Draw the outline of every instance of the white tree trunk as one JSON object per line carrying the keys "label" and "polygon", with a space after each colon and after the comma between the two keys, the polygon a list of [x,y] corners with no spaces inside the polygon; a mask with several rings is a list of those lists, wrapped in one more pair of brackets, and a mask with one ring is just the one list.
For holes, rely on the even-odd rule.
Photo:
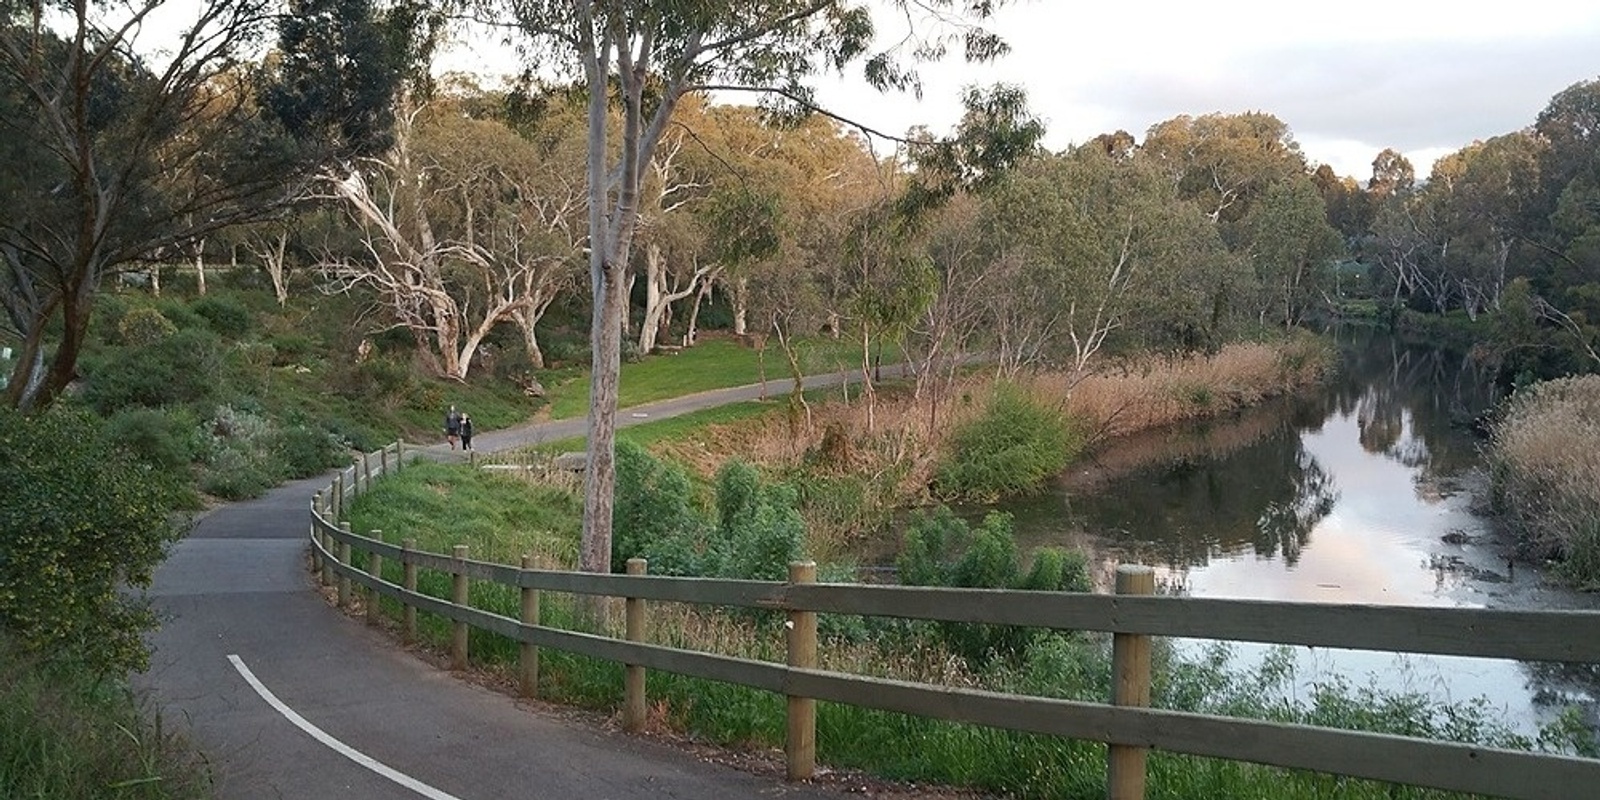
{"label": "white tree trunk", "polygon": [[197,277],[197,291],[200,296],[205,296],[207,292],[206,279],[206,267],[204,257],[204,240],[196,241],[195,261],[195,265]]}
{"label": "white tree trunk", "polygon": [[672,305],[698,291],[701,282],[709,272],[709,268],[697,268],[683,289],[676,289],[672,286],[666,261],[659,247],[653,243],[646,247],[646,305],[644,317],[640,327],[639,346],[641,354],[648,354],[656,348],[661,333],[670,319]]}
{"label": "white tree trunk", "polygon": [[683,347],[690,347],[697,343],[698,332],[698,317],[703,304],[710,296],[717,282],[717,277],[721,270],[716,270],[703,280],[692,304],[686,331],[682,341]]}
{"label": "white tree trunk", "polygon": [[733,311],[733,328],[735,336],[744,336],[749,332],[747,327],[749,299],[748,279],[742,276],[733,280],[730,295]]}

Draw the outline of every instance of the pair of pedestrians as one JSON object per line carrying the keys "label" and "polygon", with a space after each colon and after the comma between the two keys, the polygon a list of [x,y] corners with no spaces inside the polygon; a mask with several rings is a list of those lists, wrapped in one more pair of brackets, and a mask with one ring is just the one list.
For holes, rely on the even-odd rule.
{"label": "pair of pedestrians", "polygon": [[458,438],[463,450],[472,450],[473,424],[469,415],[459,411],[455,405],[451,405],[445,416],[444,428],[446,437],[453,451],[456,447]]}

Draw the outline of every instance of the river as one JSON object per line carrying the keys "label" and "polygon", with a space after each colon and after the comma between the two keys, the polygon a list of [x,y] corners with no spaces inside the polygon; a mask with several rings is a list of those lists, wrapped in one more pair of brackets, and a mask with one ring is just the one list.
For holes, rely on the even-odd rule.
{"label": "river", "polygon": [[[1510,545],[1480,508],[1486,479],[1471,419],[1499,398],[1490,376],[1467,358],[1366,329],[1346,328],[1334,332],[1344,362],[1338,377],[1314,393],[1201,424],[1131,436],[1101,450],[1058,479],[1051,493],[1001,506],[1015,516],[1021,548],[1061,545],[1088,550],[1103,587],[1119,562],[1155,566],[1163,590],[1195,596],[1321,602],[1525,609],[1600,607],[1600,598],[1559,588],[1538,565],[1512,561]],[[1530,735],[1565,705],[1579,705],[1593,724],[1600,683],[1596,668],[1505,661],[1304,648],[1297,650],[1296,683],[1301,687],[1333,678],[1456,701],[1484,697],[1511,728]],[[1238,659],[1258,658],[1262,648],[1240,645]]]}

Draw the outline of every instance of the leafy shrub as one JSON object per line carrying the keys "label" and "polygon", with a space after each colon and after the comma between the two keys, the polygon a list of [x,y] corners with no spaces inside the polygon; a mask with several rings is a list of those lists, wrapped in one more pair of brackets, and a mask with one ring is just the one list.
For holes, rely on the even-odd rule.
{"label": "leafy shrub", "polygon": [[[902,585],[1031,590],[1036,591],[1088,591],[1091,587],[1086,560],[1082,554],[1050,549],[1039,550],[1028,572],[1023,573],[1015,545],[1011,515],[993,511],[976,530],[943,505],[932,513],[920,515],[910,526],[897,564]],[[936,625],[945,646],[978,667],[998,657],[1014,662],[1022,657],[1042,631],[1022,627],[940,622]]]}
{"label": "leafy shrub", "polygon": [[1043,405],[1014,386],[998,386],[984,413],[953,431],[948,451],[935,471],[934,487],[940,496],[984,501],[1035,490],[1050,477],[1060,472],[1083,446],[1060,413]]}
{"label": "leafy shrub", "polygon": [[641,445],[624,440],[617,442],[615,467],[616,481],[613,519],[612,570],[622,572],[629,557],[652,557],[652,572],[669,569],[668,561],[679,565],[670,568],[687,570],[676,574],[693,574],[698,558],[694,552],[670,553],[653,544],[670,540],[687,543],[697,541],[706,521],[692,502],[693,490],[687,473],[677,465],[660,461],[649,454]]}
{"label": "leafy shrub", "polygon": [[357,399],[370,398],[384,398],[392,401],[408,397],[417,387],[417,377],[409,365],[391,358],[375,357],[355,365],[343,379],[337,382],[342,384],[338,391],[344,396]]}
{"label": "leafy shrub", "polygon": [[253,318],[249,309],[236,299],[223,295],[208,295],[194,301],[191,306],[194,313],[203,319],[212,330],[222,336],[231,339],[240,339],[249,332],[253,324]]}
{"label": "leafy shrub", "polygon": [[209,330],[209,324],[204,317],[200,316],[189,303],[177,298],[164,297],[156,302],[156,308],[180,330],[205,329]]}
{"label": "leafy shrub", "polygon": [[236,361],[248,369],[252,376],[259,377],[265,376],[268,369],[278,362],[276,349],[270,344],[263,342],[247,342],[236,345],[233,350],[233,356]]}
{"label": "leafy shrub", "polygon": [[592,355],[591,349],[586,341],[563,339],[548,343],[545,347],[545,353],[550,364],[581,365],[589,363]]}
{"label": "leafy shrub", "polygon": [[637,363],[643,360],[645,354],[640,348],[637,342],[631,339],[626,338],[622,340],[620,347],[620,358],[623,363]]}
{"label": "leafy shrub", "polygon": [[732,461],[722,467],[716,479],[718,523],[715,537],[707,549],[709,557],[701,573],[712,576],[756,580],[785,580],[789,564],[802,556],[806,525],[797,508],[797,493],[787,485],[764,483],[754,468],[742,462]]}
{"label": "leafy shrub", "polygon": [[102,291],[95,293],[94,306],[90,333],[96,343],[107,345],[121,344],[121,323],[130,310],[129,301],[120,294]]}
{"label": "leafy shrub", "polygon": [[274,454],[286,471],[287,477],[295,479],[314,476],[329,468],[346,463],[342,439],[326,432],[302,426],[295,426],[280,431],[274,446]]}
{"label": "leafy shrub", "polygon": [[257,496],[287,477],[288,470],[278,456],[277,447],[282,435],[270,420],[251,411],[222,405],[209,422],[209,447],[199,481],[200,488],[207,493],[228,500],[238,500]]}
{"label": "leafy shrub", "polygon": [[107,360],[89,377],[84,395],[87,402],[104,415],[132,406],[160,407],[168,405],[201,403],[211,398],[217,387],[217,377],[221,372],[222,361],[217,337],[209,331],[181,329],[172,335],[150,345],[130,349],[119,357]]}
{"label": "leafy shrub", "polygon": [[117,324],[118,335],[124,344],[135,346],[146,346],[155,344],[172,335],[177,331],[177,327],[156,308],[142,307],[127,312]]}
{"label": "leafy shrub", "polygon": [[273,347],[276,357],[275,364],[281,366],[293,364],[303,359],[314,351],[315,344],[312,338],[304,334],[292,332],[273,334],[265,342]]}
{"label": "leafy shrub", "polygon": [[806,525],[798,510],[796,491],[785,485],[764,482],[754,468],[741,462],[726,463],[716,476],[715,519],[710,519],[693,501],[693,488],[683,468],[654,458],[635,443],[623,441],[617,445],[617,498],[614,516],[613,571],[620,571],[629,557],[642,556],[649,560],[651,574],[720,577],[759,580],[785,580],[789,564],[802,556]]}
{"label": "leafy shrub", "polygon": [[168,521],[168,493],[152,469],[134,462],[107,442],[100,422],[87,414],[55,409],[30,417],[0,409],[0,452],[7,459],[0,476],[0,590],[0,625],[28,652],[50,662],[106,675],[147,667],[149,653],[141,637],[156,622],[146,602],[135,593],[149,586],[152,573],[176,533]]}
{"label": "leafy shrub", "polygon": [[176,472],[185,470],[203,454],[205,444],[194,415],[183,410],[163,410],[144,408],[132,408],[118,412],[107,420],[107,431],[110,442],[122,447],[140,461],[164,472]]}
{"label": "leafy shrub", "polygon": [[214,450],[200,476],[199,483],[200,489],[206,493],[227,500],[240,500],[259,496],[278,482],[265,458],[236,446],[223,446]]}

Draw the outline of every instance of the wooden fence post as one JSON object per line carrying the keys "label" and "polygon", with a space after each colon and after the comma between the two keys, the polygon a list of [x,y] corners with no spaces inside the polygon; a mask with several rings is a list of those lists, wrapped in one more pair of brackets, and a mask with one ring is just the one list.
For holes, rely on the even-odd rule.
{"label": "wooden fence post", "polygon": [[[623,728],[629,732],[637,732],[643,729],[646,718],[646,674],[643,666],[628,663],[625,672],[625,697],[623,713]],[[630,642],[643,642],[645,638],[645,603],[643,599],[629,596],[625,604],[625,639]],[[647,571],[647,560],[642,558],[629,558],[626,563],[626,574],[633,576],[644,576]]]}
{"label": "wooden fence post", "polygon": [[403,440],[396,440],[395,444],[396,462],[397,469],[404,466],[404,457]]}
{"label": "wooden fence post", "polygon": [[311,571],[319,576],[323,569],[321,545],[322,541],[317,519],[321,500],[321,491],[313,495],[310,506],[310,518],[309,531],[311,542]]}
{"label": "wooden fence post", "polygon": [[[815,699],[791,695],[787,697],[787,719],[785,748],[787,777],[790,781],[811,779],[815,769]],[[791,610],[788,614],[787,626],[787,665],[794,668],[814,669],[817,665],[817,616],[815,612]],[[816,562],[794,562],[789,565],[789,584],[813,584],[816,579]]]}
{"label": "wooden fence post", "polygon": [[[403,587],[409,592],[415,593],[417,589],[417,566],[412,560],[411,555],[416,547],[415,540],[408,538],[402,543],[403,557]],[[411,642],[415,641],[417,634],[417,610],[415,605],[403,601],[403,634],[406,641]]]}
{"label": "wooden fence post", "polygon": [[[329,586],[333,584],[332,564],[329,558],[324,557],[321,564],[321,573],[320,578],[322,586]],[[331,535],[327,530],[319,526],[318,537],[323,549],[330,555],[335,552]],[[329,521],[328,499],[325,492],[318,492],[318,499],[320,516],[324,522]]]}
{"label": "wooden fence post", "polygon": [[[350,605],[351,597],[351,582],[347,574],[341,573],[338,577],[338,603],[341,608],[346,608]],[[338,550],[340,563],[348,568],[352,562],[351,545],[346,541],[340,541]],[[351,533],[350,523],[341,521],[340,526],[341,531],[347,534]]]}
{"label": "wooden fence post", "polygon": [[372,476],[371,469],[370,456],[367,452],[363,451],[361,455],[360,469],[362,474],[357,482],[363,492],[370,491],[370,485]]}
{"label": "wooden fence post", "polygon": [[[374,587],[366,590],[366,623],[375,626],[379,623],[379,603],[381,595]],[[371,552],[368,557],[368,575],[376,580],[381,580],[383,559],[382,555],[376,552]],[[374,529],[369,533],[370,538],[378,541],[382,541],[382,531]]]}
{"label": "wooden fence post", "polygon": [[333,487],[333,494],[331,507],[332,515],[330,522],[336,523],[342,516],[344,504],[344,471],[341,469],[335,476]]}
{"label": "wooden fence post", "polygon": [[[520,646],[519,669],[519,688],[522,695],[531,698],[536,697],[539,671],[539,652],[537,646],[528,642],[522,642]],[[526,625],[538,625],[540,614],[540,599],[538,589],[524,586],[521,590],[521,608],[520,621]],[[533,567],[533,559],[531,555],[524,555],[521,559],[521,569],[528,570]]]}
{"label": "wooden fence post", "polygon": [[[465,607],[469,604],[469,585],[463,562],[467,559],[469,546],[462,544],[453,546],[453,557],[457,563],[452,578],[452,602],[456,605]],[[452,669],[465,670],[468,665],[468,648],[469,624],[463,621],[453,621],[451,652]]]}
{"label": "wooden fence post", "polygon": [[387,476],[389,471],[389,445],[386,445],[379,450],[380,462],[380,475]]}
{"label": "wooden fence post", "polygon": [[[1150,701],[1151,643],[1149,635],[1116,633],[1113,638],[1113,705],[1148,708]],[[1108,762],[1108,795],[1111,800],[1141,800],[1145,797],[1147,748],[1114,744],[1109,747]],[[1120,565],[1116,574],[1116,594],[1149,595],[1154,593],[1154,570],[1142,565]]]}

